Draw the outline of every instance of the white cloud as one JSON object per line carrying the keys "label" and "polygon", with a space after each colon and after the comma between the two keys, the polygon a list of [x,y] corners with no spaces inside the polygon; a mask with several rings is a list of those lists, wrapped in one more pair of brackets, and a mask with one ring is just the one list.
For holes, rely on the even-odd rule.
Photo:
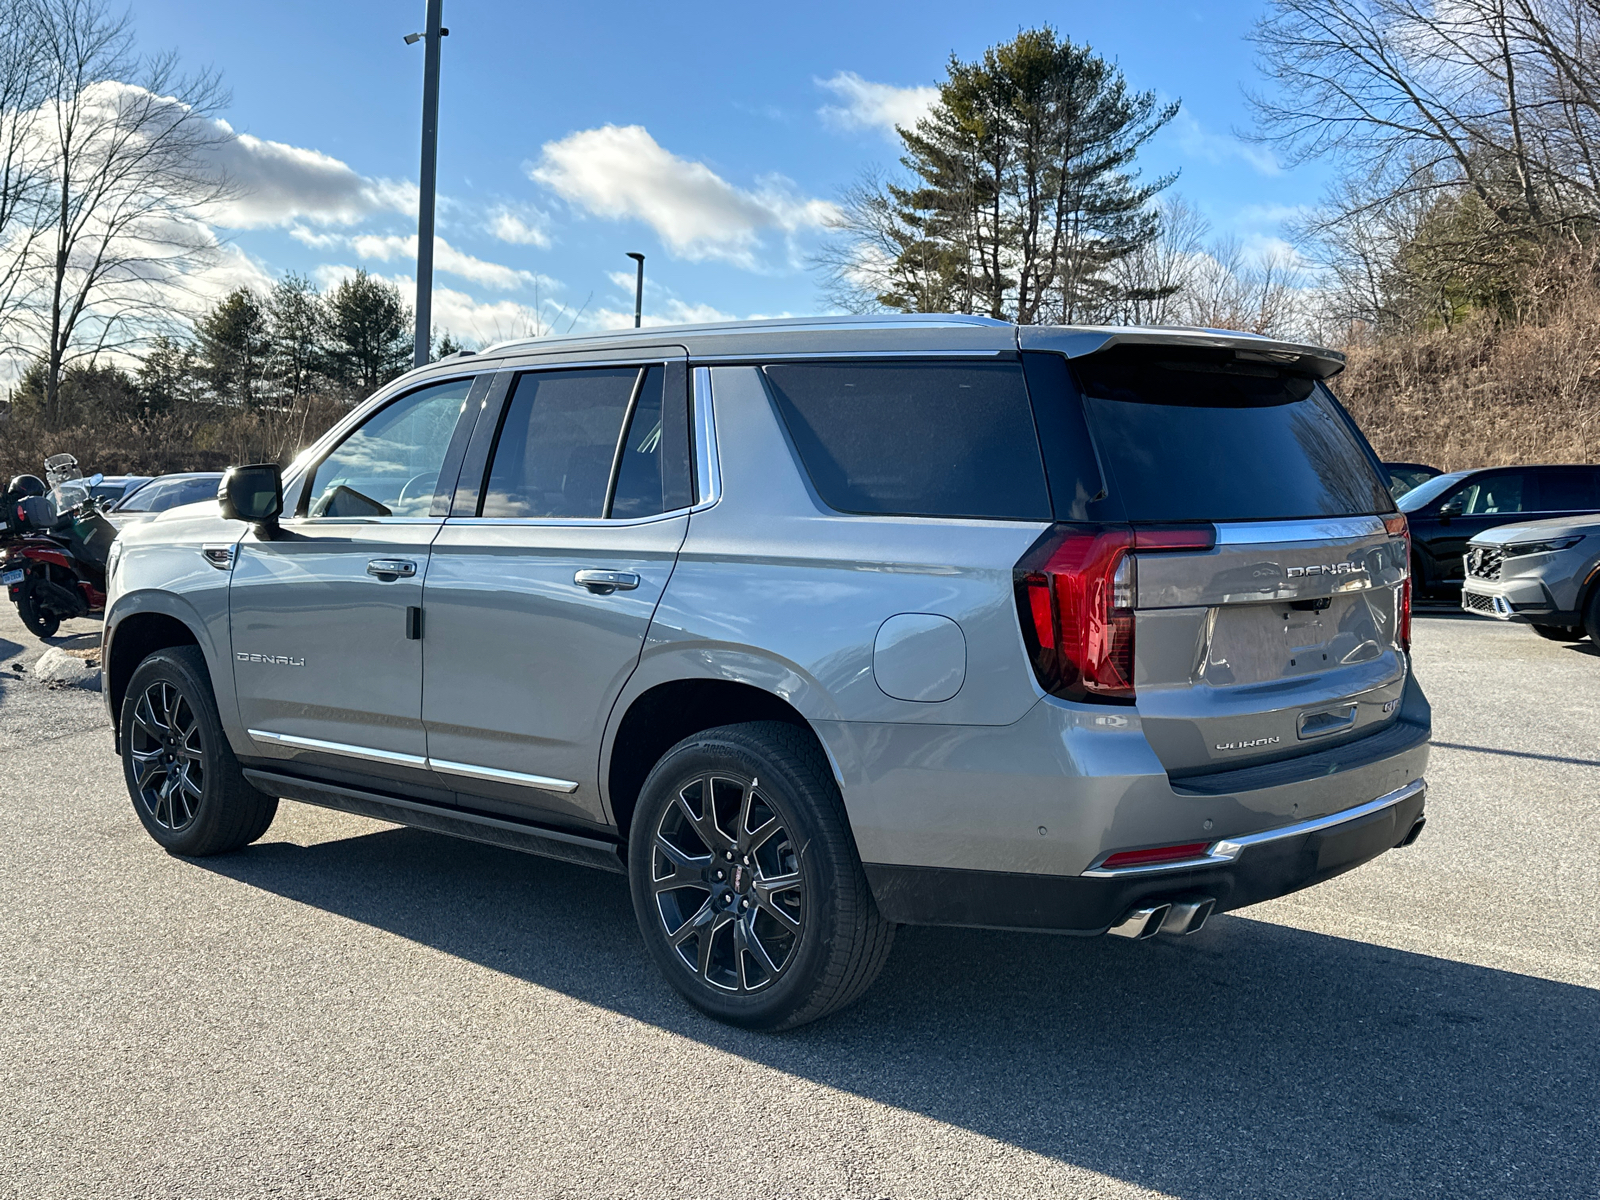
{"label": "white cloud", "polygon": [[832,92],[842,101],[842,105],[827,105],[817,111],[825,123],[844,130],[875,129],[893,138],[896,126],[913,127],[938,98],[938,88],[931,86],[902,87],[869,81],[851,71],[840,71],[830,78],[814,80],[817,85]]}
{"label": "white cloud", "polygon": [[1230,135],[1217,134],[1206,129],[1186,111],[1180,111],[1172,124],[1180,149],[1191,157],[1202,158],[1214,164],[1220,164],[1233,160],[1242,161],[1264,175],[1278,175],[1282,170],[1274,155],[1265,147],[1252,145]]}
{"label": "white cloud", "polygon": [[[457,249],[442,238],[436,237],[434,245],[434,268],[497,290],[512,290],[533,286],[558,287],[546,276],[480,259]],[[396,259],[416,260],[417,235],[367,234],[342,235],[320,233],[298,226],[289,231],[297,240],[316,249],[348,248],[362,258],[386,262]]]}
{"label": "white cloud", "polygon": [[[281,225],[300,218],[326,224],[350,224],[379,211],[416,212],[417,190],[414,184],[364,178],[346,163],[314,150],[239,134],[217,148],[213,158],[234,189],[235,195],[217,206],[210,215],[214,223],[227,228],[244,229]],[[225,121],[216,121],[219,130],[230,130]]]}
{"label": "white cloud", "polygon": [[759,190],[750,191],[733,186],[702,163],[682,159],[660,146],[642,126],[623,127],[607,125],[544,144],[540,161],[527,167],[529,177],[593,215],[611,219],[637,218],[649,224],[677,256],[695,260],[715,258],[753,269],[764,231],[792,234],[803,229],[821,227],[838,212],[832,202],[795,196],[791,183],[775,176],[764,179]]}
{"label": "white cloud", "polygon": [[546,249],[552,244],[548,231],[549,215],[540,210],[525,206],[515,211],[507,206],[502,206],[489,214],[488,231],[499,240],[518,245],[531,245]]}

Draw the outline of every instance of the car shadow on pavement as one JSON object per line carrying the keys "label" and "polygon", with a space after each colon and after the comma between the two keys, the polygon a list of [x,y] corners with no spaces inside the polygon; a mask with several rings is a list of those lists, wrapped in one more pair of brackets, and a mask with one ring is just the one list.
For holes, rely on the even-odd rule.
{"label": "car shadow on pavement", "polygon": [[271,842],[195,865],[654,1025],[761,1064],[1173,1196],[1206,1200],[1231,1196],[1596,1195],[1600,1178],[1593,1123],[1600,1097],[1600,991],[1235,917],[1218,917],[1197,936],[1142,943],[963,930],[902,928],[884,977],[856,1006],[829,1020],[783,1035],[754,1034],[716,1024],[683,1005],[660,979],[640,943],[623,877],[410,830],[391,829],[309,847]]}

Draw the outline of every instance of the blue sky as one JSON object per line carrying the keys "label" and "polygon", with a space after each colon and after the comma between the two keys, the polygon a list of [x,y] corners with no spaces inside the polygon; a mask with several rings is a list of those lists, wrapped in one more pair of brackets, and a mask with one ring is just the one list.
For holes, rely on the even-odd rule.
{"label": "blue sky", "polygon": [[[1234,137],[1250,123],[1243,90],[1258,84],[1247,34],[1260,4],[1125,3],[1118,5],[827,2],[791,5],[622,3],[543,5],[446,0],[440,148],[440,322],[476,339],[521,335],[552,319],[561,331],[580,307],[579,330],[631,319],[631,249],[648,254],[647,317],[655,320],[816,312],[825,306],[805,262],[829,203],[868,166],[893,167],[897,149],[882,120],[917,104],[916,88],[936,84],[952,51],[964,59],[1043,22],[1119,63],[1133,86],[1183,101],[1183,112],[1142,158],[1145,173],[1182,172],[1175,188],[1247,248],[1269,245],[1294,207],[1316,200],[1322,180],[1315,168],[1282,169],[1268,151]],[[194,0],[138,0],[131,13],[145,49],[177,48],[187,65],[219,68],[234,97],[224,117],[247,141],[237,174],[257,190],[220,221],[236,252],[231,278],[260,281],[293,269],[328,282],[357,265],[411,287],[422,51],[401,38],[423,24],[423,5],[351,0],[233,4]]]}

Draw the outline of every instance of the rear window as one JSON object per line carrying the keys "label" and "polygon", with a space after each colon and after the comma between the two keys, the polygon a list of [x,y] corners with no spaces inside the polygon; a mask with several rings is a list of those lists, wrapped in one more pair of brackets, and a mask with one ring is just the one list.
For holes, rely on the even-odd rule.
{"label": "rear window", "polygon": [[1022,369],[1018,363],[945,361],[877,363],[820,362],[771,364],[764,369],[779,409],[815,489],[825,504],[837,511],[862,514],[1050,520],[1051,505]]}
{"label": "rear window", "polygon": [[1130,521],[1269,520],[1376,514],[1394,511],[1393,499],[1365,444],[1327,390],[1315,380],[1263,362],[1241,361],[1228,351],[1170,351],[1148,347],[1126,347],[1071,362],[1083,392],[1085,413],[1113,492]]}

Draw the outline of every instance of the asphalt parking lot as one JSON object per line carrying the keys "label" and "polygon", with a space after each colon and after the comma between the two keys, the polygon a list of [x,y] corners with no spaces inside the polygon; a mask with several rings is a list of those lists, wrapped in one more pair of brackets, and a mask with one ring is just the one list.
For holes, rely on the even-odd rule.
{"label": "asphalt parking lot", "polygon": [[234,857],[185,862],[158,851],[132,815],[96,694],[48,690],[5,665],[39,648],[0,604],[0,1196],[813,1197],[1580,1197],[1600,1195],[1600,654],[1486,620],[1438,615],[1417,620],[1417,666],[1436,715],[1427,830],[1417,844],[1308,892],[1217,919],[1191,938],[1140,943],[906,928],[876,989],[840,1017],[782,1036],[746,1034],[707,1021],[678,1002],[645,959],[622,878],[287,803],[263,841]]}

